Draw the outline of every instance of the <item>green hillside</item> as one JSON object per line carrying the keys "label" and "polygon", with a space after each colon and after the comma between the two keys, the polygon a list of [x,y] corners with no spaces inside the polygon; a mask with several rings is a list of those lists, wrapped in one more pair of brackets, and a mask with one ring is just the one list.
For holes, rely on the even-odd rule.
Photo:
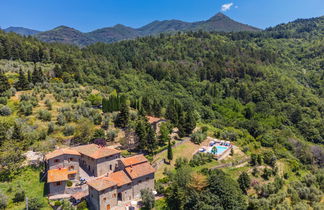
{"label": "green hillside", "polygon": [[[324,39],[323,35],[324,16],[305,20],[298,20],[262,31],[246,32],[212,32],[196,31],[145,37],[110,44],[98,43],[82,48],[70,45],[40,42],[35,38],[0,32],[0,95],[0,157],[0,180],[15,183],[21,172],[18,166],[24,161],[22,153],[28,150],[46,152],[53,149],[55,145],[71,145],[88,143],[99,137],[111,144],[116,143],[127,146],[125,132],[134,131],[140,138],[139,146],[131,150],[124,149],[123,154],[143,151],[153,163],[167,157],[167,152],[159,153],[167,148],[170,128],[178,128],[180,138],[192,140],[173,149],[174,160],[169,164],[165,163],[157,172],[156,189],[165,197],[156,202],[156,209],[323,209],[324,181],[323,173],[324,161]],[[203,156],[192,157],[192,152],[203,144],[207,135],[232,142],[236,147],[231,156],[223,161],[212,160]],[[143,115],[167,118],[170,122],[159,135],[154,136]],[[217,170],[208,170],[229,162],[232,166]],[[13,192],[1,192],[1,197],[12,198]],[[117,26],[121,34],[130,28]],[[247,159],[246,163],[238,164],[239,160]],[[159,22],[145,30],[155,31],[153,26]]]}

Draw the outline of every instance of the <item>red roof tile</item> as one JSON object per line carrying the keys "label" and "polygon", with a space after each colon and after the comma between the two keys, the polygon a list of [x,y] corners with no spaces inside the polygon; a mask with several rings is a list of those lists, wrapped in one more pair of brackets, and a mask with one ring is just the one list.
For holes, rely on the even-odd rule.
{"label": "red roof tile", "polygon": [[80,156],[80,153],[77,151],[73,149],[69,148],[66,148],[62,149],[55,150],[52,152],[48,153],[45,157],[46,160],[52,159],[52,158],[67,154],[72,155],[76,155]]}
{"label": "red roof tile", "polygon": [[145,155],[136,155],[131,157],[125,158],[121,158],[121,160],[124,166],[127,167],[133,165],[134,165],[142,163],[147,162],[149,161],[143,156]]}
{"label": "red roof tile", "polygon": [[117,171],[119,172],[115,172],[111,174],[107,177],[102,178],[105,179],[106,179],[111,181],[117,184],[118,187],[128,184],[132,182],[130,178],[128,177],[124,171]]}
{"label": "red roof tile", "polygon": [[159,118],[151,116],[146,116],[147,119],[150,124],[156,123],[160,121],[165,121],[165,119],[161,118]]}
{"label": "red roof tile", "polygon": [[78,192],[72,195],[71,197],[77,200],[79,200],[86,197],[86,195],[87,197],[89,193],[87,192],[89,191],[80,191],[82,192]]}
{"label": "red roof tile", "polygon": [[133,179],[134,179],[150,174],[155,172],[155,169],[149,164],[151,163],[146,162],[144,163],[138,164],[134,166],[130,166],[126,168],[125,169],[128,175]]}
{"label": "red roof tile", "polygon": [[121,151],[112,148],[99,146],[95,144],[88,144],[90,145],[85,145],[76,147],[73,149],[77,150],[80,153],[84,155],[88,156],[94,159],[99,159],[105,157],[106,157],[121,153],[119,152]]}
{"label": "red roof tile", "polygon": [[93,180],[88,182],[87,184],[95,189],[95,190],[100,191],[104,190],[108,188],[110,188],[117,185],[118,184],[107,179],[99,178],[100,179]]}
{"label": "red roof tile", "polygon": [[78,172],[74,171],[69,171],[68,169],[64,168],[60,169],[56,169],[48,170],[47,178],[47,182],[49,183],[63,181],[67,181],[68,179],[68,175],[72,174],[76,174]]}

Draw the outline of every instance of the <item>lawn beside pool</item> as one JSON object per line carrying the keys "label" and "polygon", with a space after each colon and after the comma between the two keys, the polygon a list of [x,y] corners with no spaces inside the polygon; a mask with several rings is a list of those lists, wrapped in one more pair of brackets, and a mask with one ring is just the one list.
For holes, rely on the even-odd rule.
{"label": "lawn beside pool", "polygon": [[52,209],[49,205],[45,196],[44,198],[44,182],[40,182],[39,180],[40,174],[40,170],[31,168],[27,167],[29,168],[22,169],[22,170],[19,175],[15,176],[12,181],[8,182],[0,182],[0,191],[7,196],[8,200],[8,204],[7,209],[16,210],[20,210],[25,208],[25,202],[13,203],[13,201],[12,200],[16,192],[20,189],[24,190],[26,195],[29,199],[33,198],[37,198],[43,203],[43,207],[42,210],[50,210]]}

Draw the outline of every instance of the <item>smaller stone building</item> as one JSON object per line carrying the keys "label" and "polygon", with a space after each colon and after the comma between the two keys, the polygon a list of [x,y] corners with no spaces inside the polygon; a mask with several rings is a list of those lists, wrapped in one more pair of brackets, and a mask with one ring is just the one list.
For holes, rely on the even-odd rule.
{"label": "smaller stone building", "polygon": [[156,133],[159,133],[160,132],[160,128],[161,124],[167,121],[166,119],[154,117],[152,116],[146,116],[147,119],[150,124],[154,129]]}
{"label": "smaller stone building", "polygon": [[67,181],[69,180],[71,181],[79,179],[79,167],[80,153],[72,149],[68,148],[67,149],[63,149],[52,151],[54,152],[48,153],[45,157],[45,162],[47,170],[47,182],[49,186],[49,195],[64,194],[67,188]]}

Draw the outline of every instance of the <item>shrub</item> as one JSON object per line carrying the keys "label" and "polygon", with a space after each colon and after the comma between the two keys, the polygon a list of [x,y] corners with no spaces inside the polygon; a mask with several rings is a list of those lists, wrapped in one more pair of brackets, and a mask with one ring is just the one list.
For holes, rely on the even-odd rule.
{"label": "shrub", "polygon": [[207,163],[207,162],[211,162],[213,158],[213,155],[208,153],[209,154],[202,153],[198,153],[200,154],[195,155],[192,160],[191,159],[189,165],[192,167],[203,165]]}
{"label": "shrub", "polygon": [[201,132],[203,131],[199,131],[191,135],[191,138],[192,142],[196,143],[194,144],[199,144],[204,140],[205,140],[207,136],[206,133]]}
{"label": "shrub", "polygon": [[50,122],[48,125],[47,135],[48,134],[49,135],[53,133],[55,129],[55,127],[54,123]]}
{"label": "shrub", "polygon": [[38,119],[42,120],[43,121],[51,121],[51,113],[49,111],[45,110],[40,110],[38,113]]}
{"label": "shrub", "polygon": [[73,185],[72,181],[68,180],[67,182],[67,186],[70,187]]}
{"label": "shrub", "polygon": [[47,110],[52,110],[52,104],[50,100],[48,99],[46,99],[45,101],[46,107],[49,109]]}
{"label": "shrub", "polygon": [[32,198],[28,200],[28,204],[29,210],[38,210],[42,208],[43,207],[43,203],[37,198]]}
{"label": "shrub", "polygon": [[0,97],[0,104],[6,105],[7,103],[7,98],[5,97]]}
{"label": "shrub", "polygon": [[38,134],[38,139],[41,140],[45,140],[47,136],[47,131],[44,129],[42,129]]}
{"label": "shrub", "polygon": [[96,113],[93,117],[93,123],[96,125],[100,125],[102,121],[102,118],[100,113]]}
{"label": "shrub", "polygon": [[32,114],[33,105],[29,102],[27,101],[23,101],[19,103],[19,112],[25,115],[26,116],[28,116]]}
{"label": "shrub", "polygon": [[3,116],[7,116],[11,115],[12,112],[10,108],[6,106],[0,106],[0,115]]}
{"label": "shrub", "polygon": [[16,202],[21,202],[25,200],[25,193],[22,189],[21,191],[15,193],[13,200],[13,202],[18,203]]}
{"label": "shrub", "polygon": [[7,200],[8,200],[6,195],[5,195],[1,193],[0,194],[0,209],[5,209],[7,206]]}
{"label": "shrub", "polygon": [[57,118],[57,124],[61,126],[62,126],[66,124],[66,120],[64,115],[63,114],[59,114]]}
{"label": "shrub", "polygon": [[61,206],[61,202],[58,200],[54,202],[54,206],[57,206],[55,207],[60,206]]}
{"label": "shrub", "polygon": [[262,176],[265,180],[269,180],[269,179],[273,174],[272,170],[268,168],[264,168],[263,175]]}
{"label": "shrub", "polygon": [[102,129],[96,129],[93,136],[94,139],[105,139],[105,131]]}
{"label": "shrub", "polygon": [[86,210],[87,208],[87,203],[85,200],[83,201],[77,205],[77,210]]}
{"label": "shrub", "polygon": [[181,158],[177,158],[175,162],[175,168],[177,169],[182,167],[183,166],[188,164],[188,159],[180,157]]}
{"label": "shrub", "polygon": [[68,125],[66,125],[63,130],[63,134],[66,136],[70,136],[74,134],[75,130],[75,127]]}
{"label": "shrub", "polygon": [[155,204],[155,199],[154,195],[152,191],[147,189],[143,189],[142,191],[141,189],[141,196],[143,204],[146,209],[153,209]]}
{"label": "shrub", "polygon": [[109,131],[107,135],[107,139],[110,141],[114,141],[117,135],[115,131],[111,130],[112,131]]}

